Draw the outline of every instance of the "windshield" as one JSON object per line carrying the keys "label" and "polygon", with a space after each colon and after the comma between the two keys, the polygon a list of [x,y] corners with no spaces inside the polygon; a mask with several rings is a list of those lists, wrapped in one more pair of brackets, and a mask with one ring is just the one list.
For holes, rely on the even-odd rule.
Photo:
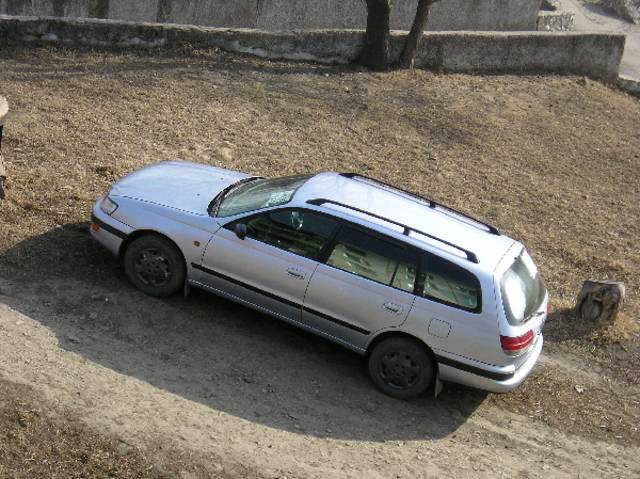
{"label": "windshield", "polygon": [[288,203],[292,198],[295,193],[312,175],[296,175],[271,179],[257,179],[240,184],[236,187],[231,189],[224,195],[220,199],[216,210],[212,212],[214,216],[221,217],[226,217],[244,213],[263,208],[278,206]]}
{"label": "windshield", "polygon": [[539,307],[544,299],[546,292],[544,284],[533,261],[526,251],[523,252],[505,273],[501,281],[501,292],[507,318],[510,324],[517,325],[527,321],[531,316]]}

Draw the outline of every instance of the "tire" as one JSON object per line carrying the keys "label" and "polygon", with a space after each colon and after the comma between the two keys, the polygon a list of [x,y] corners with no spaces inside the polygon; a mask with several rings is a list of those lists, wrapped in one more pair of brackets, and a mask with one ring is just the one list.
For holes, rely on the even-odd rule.
{"label": "tire", "polygon": [[392,337],[381,341],[376,345],[369,356],[368,363],[369,373],[373,382],[380,391],[392,397],[405,400],[419,397],[426,391],[431,384],[434,376],[434,362],[431,355],[425,346],[412,339],[400,337]]}
{"label": "tire", "polygon": [[140,290],[149,295],[159,297],[167,297],[179,292],[184,286],[186,275],[186,266],[182,254],[174,244],[168,240],[159,236],[151,235],[146,235],[134,240],[127,248],[124,255],[124,266],[126,275],[130,282]]}

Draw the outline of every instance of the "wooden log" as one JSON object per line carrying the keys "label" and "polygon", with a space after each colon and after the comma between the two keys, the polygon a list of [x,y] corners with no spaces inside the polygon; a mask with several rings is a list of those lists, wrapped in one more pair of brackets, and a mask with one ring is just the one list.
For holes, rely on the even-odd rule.
{"label": "wooden log", "polygon": [[615,320],[619,311],[622,307],[625,295],[625,287],[623,283],[612,281],[602,281],[588,280],[584,282],[576,302],[575,311],[576,316],[581,319],[587,321],[595,322],[603,326],[612,324]]}

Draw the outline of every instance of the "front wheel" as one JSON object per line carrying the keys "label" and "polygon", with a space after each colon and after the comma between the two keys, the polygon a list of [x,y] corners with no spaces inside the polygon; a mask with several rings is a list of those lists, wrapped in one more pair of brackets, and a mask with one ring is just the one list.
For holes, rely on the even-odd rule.
{"label": "front wheel", "polygon": [[124,255],[124,266],[127,277],[136,287],[145,293],[153,296],[162,297],[173,295],[183,288],[186,275],[186,268],[184,260],[178,248],[170,241],[159,236],[147,235],[134,240],[127,248]]}
{"label": "front wheel", "polygon": [[375,385],[384,393],[392,397],[400,399],[413,399],[423,394],[431,384],[434,374],[434,363],[427,349],[417,341],[400,337],[393,337],[384,340],[375,346],[369,357],[368,363],[369,373]]}

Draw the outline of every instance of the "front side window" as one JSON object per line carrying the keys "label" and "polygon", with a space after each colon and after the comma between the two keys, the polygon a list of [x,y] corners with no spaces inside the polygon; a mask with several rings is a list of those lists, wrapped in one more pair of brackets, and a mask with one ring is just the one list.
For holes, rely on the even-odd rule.
{"label": "front side window", "polygon": [[521,324],[527,320],[536,310],[541,304],[546,293],[546,289],[535,265],[526,251],[522,251],[524,252],[517,258],[509,269],[505,273],[500,281],[501,293],[507,318],[510,324],[515,325]]}
{"label": "front side window", "polygon": [[215,216],[220,217],[227,217],[269,207],[281,206],[289,202],[298,189],[314,175],[296,175],[284,177],[269,179],[262,178],[246,181],[231,189],[223,196],[219,199],[219,203],[215,211]]}
{"label": "front side window", "polygon": [[337,222],[329,217],[298,209],[288,209],[272,211],[258,215],[245,222],[247,229],[247,236],[261,242],[266,243],[289,252],[312,259],[317,259],[325,245],[332,236],[337,226]]}
{"label": "front side window", "polygon": [[345,227],[340,232],[335,245],[328,258],[327,264],[334,267],[365,278],[409,292],[414,292],[417,270],[415,256],[407,249],[393,242],[384,240],[356,229]]}
{"label": "front side window", "polygon": [[425,258],[423,264],[424,283],[423,292],[424,297],[435,301],[472,312],[479,312],[481,308],[481,291],[479,282],[473,274],[461,267],[451,262],[430,253],[425,253]]}

